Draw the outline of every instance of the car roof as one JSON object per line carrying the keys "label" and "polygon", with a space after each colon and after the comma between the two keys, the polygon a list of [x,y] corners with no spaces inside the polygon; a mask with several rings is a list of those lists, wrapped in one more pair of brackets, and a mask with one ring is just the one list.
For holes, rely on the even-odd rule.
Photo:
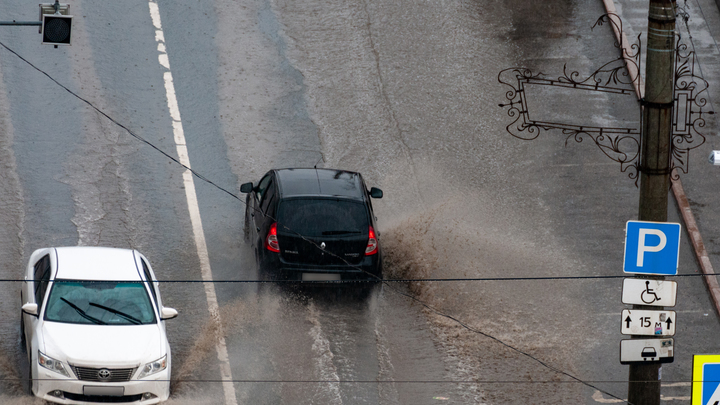
{"label": "car roof", "polygon": [[57,256],[57,272],[54,278],[61,279],[86,280],[140,281],[141,279],[135,260],[135,250],[101,247],[60,247],[55,249]]}
{"label": "car roof", "polygon": [[364,195],[363,184],[359,173],[347,171],[331,169],[299,168],[293,168],[291,169],[280,169],[275,171],[277,175],[280,194],[282,198],[308,196],[326,196],[341,197],[359,200],[364,200]]}

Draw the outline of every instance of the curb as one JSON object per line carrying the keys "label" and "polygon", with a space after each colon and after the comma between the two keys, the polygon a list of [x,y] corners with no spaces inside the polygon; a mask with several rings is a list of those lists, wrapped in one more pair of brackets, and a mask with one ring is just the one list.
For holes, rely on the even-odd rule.
{"label": "curb", "polygon": [[672,180],[672,190],[682,217],[685,223],[687,232],[694,249],[697,260],[704,275],[704,279],[717,313],[720,317],[720,285],[717,280],[699,231],[683,188],[681,182],[678,178],[677,180]]}
{"label": "curb", "polygon": [[[689,203],[680,179],[671,179],[671,190],[676,201],[688,235],[693,247],[697,261],[702,271],[704,280],[714,306],[716,314],[720,317],[720,285],[718,281],[706,250],[700,233],[690,207]],[[624,49],[623,56],[627,55],[630,50],[629,45],[625,33],[621,32],[613,25],[616,38],[622,45]],[[613,0],[603,0],[605,7],[607,13],[618,15]],[[643,89],[639,80],[634,81],[637,98],[642,100]],[[635,64],[625,62],[631,74],[637,71]],[[716,0],[716,1],[720,7],[720,0]]]}

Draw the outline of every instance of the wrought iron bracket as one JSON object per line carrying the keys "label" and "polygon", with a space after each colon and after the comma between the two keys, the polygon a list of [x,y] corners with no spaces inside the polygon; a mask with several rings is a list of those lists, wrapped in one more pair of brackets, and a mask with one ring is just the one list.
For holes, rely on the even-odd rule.
{"label": "wrought iron bracket", "polygon": [[[640,80],[639,74],[632,77],[627,65],[634,65],[634,72],[640,72],[641,42],[639,34],[636,42],[628,47],[617,40],[614,45],[621,51],[619,57],[605,64],[583,79],[577,71],[569,72],[565,64],[562,76],[552,79],[541,73],[534,74],[530,69],[517,67],[501,70],[497,80],[511,89],[504,94],[507,101],[498,105],[507,109],[507,115],[515,120],[505,128],[512,136],[525,140],[535,140],[543,131],[560,130],[565,137],[565,147],[571,139],[579,143],[589,137],[606,156],[620,164],[621,170],[637,182],[640,172],[649,170],[641,167],[640,151],[641,125],[612,127],[572,124],[531,119],[528,102],[527,89],[534,86],[550,86],[604,93],[632,96],[638,104],[638,113],[641,117],[644,100],[637,100],[634,87]],[[676,51],[674,103],[658,107],[673,109],[672,148],[671,172],[677,169],[687,174],[689,151],[703,144],[706,138],[697,130],[705,126],[705,115],[715,113],[705,110],[708,101],[704,94],[709,83],[694,73],[695,55],[678,37]],[[616,14],[605,14],[598,19],[593,27],[609,23],[613,25],[615,30],[622,33],[622,21]]]}
{"label": "wrought iron bracket", "polygon": [[672,143],[671,142],[672,155],[671,168],[674,172],[673,179],[679,176],[678,170],[688,174],[689,162],[689,154],[690,150],[697,148],[705,142],[705,137],[698,130],[706,125],[705,116],[715,114],[715,112],[708,109],[708,97],[707,93],[708,83],[705,79],[695,74],[696,56],[694,50],[690,51],[687,44],[682,42],[683,38],[679,37],[676,46],[674,101],[673,112]]}

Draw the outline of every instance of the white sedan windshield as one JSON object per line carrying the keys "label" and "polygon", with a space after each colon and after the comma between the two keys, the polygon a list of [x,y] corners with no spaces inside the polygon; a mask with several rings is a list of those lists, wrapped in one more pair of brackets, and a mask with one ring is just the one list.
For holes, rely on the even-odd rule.
{"label": "white sedan windshield", "polygon": [[78,281],[72,280],[55,280],[47,302],[45,317],[46,321],[81,324],[116,325],[135,325],[155,323],[155,316],[152,304],[143,282]]}

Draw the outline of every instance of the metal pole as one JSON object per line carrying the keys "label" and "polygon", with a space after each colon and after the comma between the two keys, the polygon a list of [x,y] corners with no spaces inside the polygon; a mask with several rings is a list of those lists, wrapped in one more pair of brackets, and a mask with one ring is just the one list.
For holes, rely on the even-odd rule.
{"label": "metal pole", "polygon": [[42,25],[42,21],[18,21],[12,20],[14,21],[0,21],[0,26],[6,26],[4,25],[15,26],[40,26]]}
{"label": "metal pole", "polygon": [[[642,101],[643,109],[642,117],[639,220],[644,221],[666,222],[670,187],[670,173],[675,65],[675,0],[650,0],[649,5],[645,96]],[[660,363],[636,363],[629,366],[628,402],[634,405],[660,405],[661,389]],[[663,309],[660,307],[650,307],[635,305],[633,309]]]}

